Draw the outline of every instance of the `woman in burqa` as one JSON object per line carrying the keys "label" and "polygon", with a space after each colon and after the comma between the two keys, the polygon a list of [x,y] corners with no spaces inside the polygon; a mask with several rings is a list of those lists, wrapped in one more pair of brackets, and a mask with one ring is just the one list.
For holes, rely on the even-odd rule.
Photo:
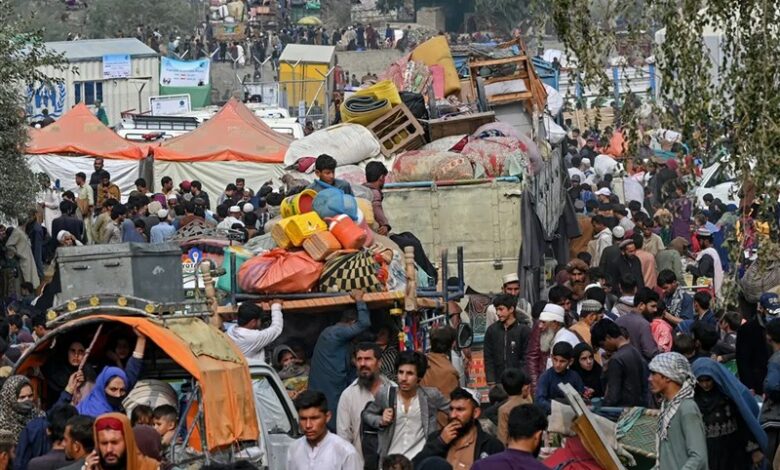
{"label": "woman in burqa", "polygon": [[750,391],[725,367],[709,358],[700,358],[695,361],[692,368],[697,380],[694,398],[701,412],[705,427],[709,466],[710,470],[734,470],[751,469],[763,461],[768,442],[767,436],[758,421],[759,408]]}
{"label": "woman in burqa", "polygon": [[[80,364],[86,352],[85,343],[79,340],[64,341],[67,346],[65,354],[60,353],[52,356],[50,360],[43,366],[42,373],[46,379],[47,391],[45,402],[47,408],[56,402],[65,399],[62,395],[71,380],[71,376],[77,372]],[[94,377],[96,374],[90,369],[85,375]],[[65,400],[69,402],[76,390],[68,390],[71,397]],[[84,368],[91,368],[89,364],[85,364]]]}
{"label": "woman in burqa", "polygon": [[593,348],[587,344],[582,342],[573,348],[573,362],[570,369],[576,372],[582,380],[586,391],[586,398],[590,399],[604,396],[604,388],[602,380],[602,366],[595,361]]}
{"label": "woman in burqa", "polygon": [[90,392],[77,406],[78,414],[96,417],[105,413],[118,412],[123,412],[123,407],[122,402],[129,391],[128,383],[128,379],[125,373],[122,369],[115,367],[105,367],[98,376],[94,386]]}
{"label": "woman in burqa", "polygon": [[12,431],[14,447],[28,422],[35,418],[45,416],[44,412],[35,407],[34,393],[33,389],[28,378],[21,375],[14,375],[7,379],[0,390],[0,429]]}

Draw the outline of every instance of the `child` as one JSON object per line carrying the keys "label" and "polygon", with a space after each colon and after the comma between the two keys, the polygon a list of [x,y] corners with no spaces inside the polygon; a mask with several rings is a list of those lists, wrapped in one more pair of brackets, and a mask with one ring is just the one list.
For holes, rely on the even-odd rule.
{"label": "child", "polygon": [[145,425],[154,426],[154,419],[153,412],[152,408],[146,405],[141,404],[136,406],[131,413],[131,422],[132,426],[141,425]]}
{"label": "child", "polygon": [[736,346],[736,340],[737,330],[742,322],[742,318],[740,314],[736,312],[726,312],[719,321],[720,335],[720,339],[712,349],[712,354],[716,356],[716,360],[721,363],[727,363],[735,358]]}
{"label": "child", "polygon": [[664,320],[664,317],[667,312],[665,302],[661,300],[657,305],[657,309],[651,320],[651,324],[650,325],[653,338],[658,346],[659,352],[663,353],[671,351],[674,337],[672,326],[668,322]]}
{"label": "child", "polygon": [[308,188],[318,192],[330,186],[334,186],[346,194],[353,195],[351,187],[349,183],[343,180],[337,179],[335,176],[336,169],[338,162],[331,156],[326,154],[322,154],[317,157],[315,164],[315,174],[317,178]]}
{"label": "child", "polygon": [[498,408],[498,429],[496,437],[503,443],[506,444],[508,440],[508,425],[509,415],[512,409],[523,404],[532,404],[533,400],[531,394],[531,381],[529,376],[520,369],[514,368],[509,368],[504,371],[501,378],[501,383],[508,396],[507,400]]}
{"label": "child", "polygon": [[573,348],[570,343],[560,342],[553,346],[552,353],[552,367],[546,370],[540,377],[537,385],[534,403],[543,409],[549,415],[551,412],[551,400],[564,398],[564,393],[557,387],[561,383],[568,383],[581,395],[584,391],[584,386],[580,377],[576,372],[569,370],[573,360]]}
{"label": "child", "polygon": [[170,405],[161,405],[154,409],[154,423],[153,425],[162,438],[163,453],[167,452],[167,450],[174,442],[178,416],[176,408]]}

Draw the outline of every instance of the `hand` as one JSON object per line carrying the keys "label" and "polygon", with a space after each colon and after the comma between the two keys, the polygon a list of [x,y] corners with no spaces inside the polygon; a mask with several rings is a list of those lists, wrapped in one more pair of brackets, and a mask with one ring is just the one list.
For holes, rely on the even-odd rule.
{"label": "hand", "polygon": [[76,391],[85,381],[83,371],[80,370],[70,375],[68,382],[64,390],[72,396]]}
{"label": "hand", "polygon": [[100,461],[98,456],[97,450],[93,450],[93,452],[88,455],[85,460],[84,466],[81,468],[88,470],[98,470]]}
{"label": "hand", "polygon": [[279,304],[281,308],[283,304],[283,300],[279,299],[273,299],[269,302],[263,302],[261,306],[262,306],[263,310],[268,311],[270,311],[273,305],[275,304]]}
{"label": "hand", "polygon": [[583,393],[583,397],[587,399],[590,399],[593,395],[595,391],[593,389],[586,387],[585,386]]}
{"label": "hand", "polygon": [[350,292],[351,297],[357,302],[359,302],[363,301],[364,292],[362,290],[356,289]]}
{"label": "hand", "polygon": [[448,445],[458,437],[458,432],[462,426],[461,422],[457,420],[453,420],[444,427],[441,432],[440,437],[443,442]]}
{"label": "hand", "polygon": [[752,461],[755,466],[758,467],[760,466],[764,459],[764,455],[763,454],[760,450],[755,450],[752,454]]}
{"label": "hand", "polygon": [[389,228],[386,226],[380,226],[376,232],[376,233],[383,236],[387,236],[389,233]]}
{"label": "hand", "polygon": [[392,423],[394,418],[394,411],[392,408],[388,408],[383,411],[381,422],[381,426],[386,426]]}
{"label": "hand", "polygon": [[134,332],[135,334],[138,338],[139,339],[143,338],[145,340],[146,338],[144,334],[140,332],[138,328],[136,327],[134,327]]}
{"label": "hand", "polygon": [[5,451],[4,452],[0,452],[0,470],[7,470],[9,467],[10,460],[10,456],[9,452]]}

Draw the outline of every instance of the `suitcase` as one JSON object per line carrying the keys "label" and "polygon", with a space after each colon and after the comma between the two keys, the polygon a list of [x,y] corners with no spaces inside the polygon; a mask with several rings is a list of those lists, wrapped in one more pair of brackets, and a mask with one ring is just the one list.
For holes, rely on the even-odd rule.
{"label": "suitcase", "polygon": [[303,248],[310,257],[316,261],[323,261],[331,254],[343,248],[342,246],[333,234],[327,231],[322,232],[317,232],[303,242]]}

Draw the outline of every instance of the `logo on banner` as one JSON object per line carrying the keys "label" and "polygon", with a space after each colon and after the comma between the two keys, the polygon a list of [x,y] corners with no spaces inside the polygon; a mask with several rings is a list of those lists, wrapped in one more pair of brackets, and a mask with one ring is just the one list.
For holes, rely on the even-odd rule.
{"label": "logo on banner", "polygon": [[50,117],[59,118],[64,112],[67,93],[64,83],[52,83],[37,86],[29,85],[26,91],[26,112],[29,119],[36,120],[43,119],[42,109],[48,109]]}

